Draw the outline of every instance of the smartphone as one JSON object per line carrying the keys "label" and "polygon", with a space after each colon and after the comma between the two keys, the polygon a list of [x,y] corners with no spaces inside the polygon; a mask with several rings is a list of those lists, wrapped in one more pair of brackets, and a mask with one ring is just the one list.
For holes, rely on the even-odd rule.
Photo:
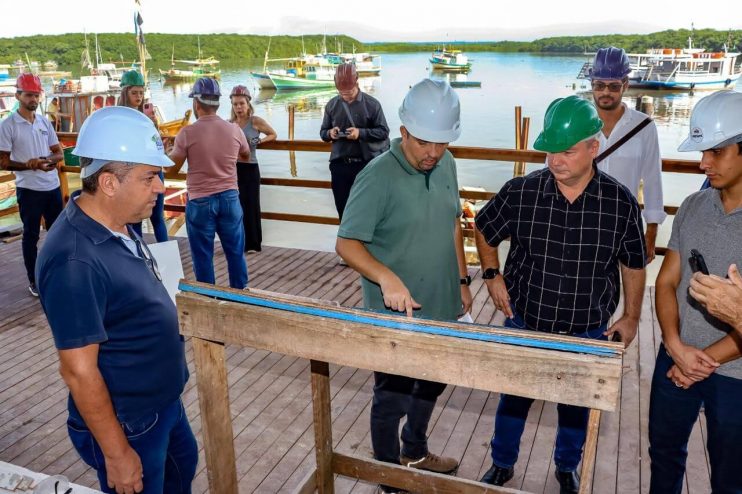
{"label": "smartphone", "polygon": [[337,138],[347,138],[349,134],[350,133],[348,133],[344,131],[338,131],[336,135]]}
{"label": "smartphone", "polygon": [[691,249],[691,254],[689,258],[689,262],[691,266],[692,272],[700,272],[705,275],[709,275],[709,272],[707,266],[703,257],[699,251],[695,249]]}
{"label": "smartphone", "polygon": [[152,117],[154,113],[153,111],[153,107],[152,103],[148,102],[143,104],[143,113],[148,116]]}

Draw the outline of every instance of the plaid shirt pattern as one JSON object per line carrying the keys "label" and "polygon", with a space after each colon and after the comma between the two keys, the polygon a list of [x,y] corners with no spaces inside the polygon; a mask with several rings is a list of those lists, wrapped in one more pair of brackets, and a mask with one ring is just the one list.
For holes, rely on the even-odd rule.
{"label": "plaid shirt pattern", "polygon": [[527,175],[509,180],[476,216],[476,226],[491,247],[510,237],[511,243],[503,274],[515,312],[523,316],[527,328],[546,332],[568,334],[582,333],[608,322],[618,303],[620,292],[619,262],[633,270],[645,267],[645,248],[642,222],[638,203],[628,189],[598,169],[585,190],[573,203],[569,203],[559,190],[552,174],[547,167]]}

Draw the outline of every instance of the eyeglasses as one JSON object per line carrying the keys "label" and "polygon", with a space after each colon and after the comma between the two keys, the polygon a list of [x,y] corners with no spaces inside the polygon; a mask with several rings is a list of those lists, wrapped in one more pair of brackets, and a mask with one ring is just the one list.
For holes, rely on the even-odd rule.
{"label": "eyeglasses", "polygon": [[147,246],[143,244],[140,238],[135,234],[131,236],[135,243],[140,256],[148,267],[153,273],[156,278],[160,281],[162,281],[162,276],[158,268],[156,261],[152,256]]}
{"label": "eyeglasses", "polygon": [[605,83],[601,81],[592,81],[592,89],[599,92],[604,91],[607,87],[610,92],[620,92],[624,85],[624,82],[617,82]]}

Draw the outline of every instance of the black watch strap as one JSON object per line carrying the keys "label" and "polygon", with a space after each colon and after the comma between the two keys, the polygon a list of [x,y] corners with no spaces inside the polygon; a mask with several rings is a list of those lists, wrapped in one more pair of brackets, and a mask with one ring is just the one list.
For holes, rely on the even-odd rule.
{"label": "black watch strap", "polygon": [[472,280],[470,275],[466,275],[466,277],[464,277],[460,278],[460,284],[463,285],[470,286]]}
{"label": "black watch strap", "polygon": [[497,268],[491,268],[493,267],[485,269],[482,273],[482,279],[487,280],[496,278],[500,273],[499,269]]}

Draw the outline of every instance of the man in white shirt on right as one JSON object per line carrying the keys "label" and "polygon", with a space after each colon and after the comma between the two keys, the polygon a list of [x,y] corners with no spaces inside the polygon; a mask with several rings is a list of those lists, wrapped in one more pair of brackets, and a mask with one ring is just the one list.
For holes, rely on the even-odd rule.
{"label": "man in white shirt on right", "polygon": [[[634,196],[638,197],[640,182],[643,182],[644,207],[643,216],[647,226],[645,237],[648,263],[655,257],[655,246],[658,227],[667,216],[664,210],[660,151],[655,123],[651,121],[635,135],[598,163],[598,168],[613,177],[628,188]],[[628,75],[631,70],[628,57],[622,48],[611,47],[599,49],[596,55],[589,76],[591,80],[593,98],[600,117],[604,124],[599,139],[600,144],[599,156],[628,133],[648,118],[645,114],[630,108],[622,101],[622,97],[628,86]]]}

